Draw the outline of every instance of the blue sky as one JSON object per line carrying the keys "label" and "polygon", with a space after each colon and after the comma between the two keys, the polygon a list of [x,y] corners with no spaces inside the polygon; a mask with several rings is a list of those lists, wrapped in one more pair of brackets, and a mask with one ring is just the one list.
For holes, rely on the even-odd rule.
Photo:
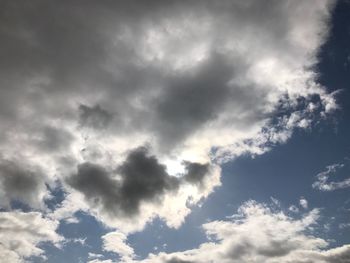
{"label": "blue sky", "polygon": [[244,3],[237,1],[152,2],[130,1],[45,2],[40,0],[28,3],[4,0],[0,17],[0,53],[3,58],[0,64],[0,128],[4,131],[0,138],[0,263],[33,262],[135,263],[286,262],[350,262],[350,88],[350,5],[348,1],[248,1]]}

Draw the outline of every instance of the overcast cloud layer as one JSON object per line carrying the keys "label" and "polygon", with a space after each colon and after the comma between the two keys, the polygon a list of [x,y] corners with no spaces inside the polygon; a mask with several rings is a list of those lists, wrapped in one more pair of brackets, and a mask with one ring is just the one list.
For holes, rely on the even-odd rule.
{"label": "overcast cloud layer", "polygon": [[[49,221],[63,220],[76,223],[75,213],[81,210],[90,214],[105,225],[115,230],[114,235],[104,236],[106,251],[109,247],[108,242],[120,242],[126,260],[131,260],[133,251],[125,242],[128,233],[142,230],[147,223],[158,217],[170,227],[177,228],[182,224],[194,205],[198,205],[220,185],[220,164],[243,154],[262,154],[277,144],[287,142],[295,129],[311,129],[314,123],[329,116],[338,107],[333,94],[329,94],[316,80],[317,53],[327,37],[333,1],[227,1],[87,1],[1,0],[0,5],[0,159],[0,206],[10,212],[1,212],[0,216],[11,216],[12,201],[20,201],[37,211],[22,215],[39,217],[43,212]],[[256,247],[255,240],[246,240],[241,244],[221,231],[221,224],[238,231],[246,224],[252,224],[249,212],[243,225],[232,222],[213,222],[204,226],[205,231],[219,239],[218,243],[207,243],[192,251],[171,255],[154,255],[150,262],[204,262],[204,255],[220,258],[219,262],[234,262],[228,250],[235,251],[244,258],[255,258],[250,262],[276,262],[269,258],[276,252]],[[282,215],[275,215],[259,205],[251,204],[245,208],[254,210],[266,224],[289,224],[296,241],[284,243],[284,236],[275,243],[285,252],[282,262],[297,258],[319,259],[329,263],[345,249],[318,251],[326,242],[300,233],[307,227],[303,220],[292,222]],[[30,249],[23,252],[1,242],[1,247],[16,263],[23,257],[42,254],[40,250],[34,248],[41,240],[58,242],[59,238],[52,233],[35,238],[36,230],[31,230]],[[65,199],[55,208],[49,209],[45,202],[53,198],[50,191],[56,188],[65,191]],[[256,255],[247,255],[245,245],[255,249]],[[308,244],[307,251],[302,251],[301,240]]]}

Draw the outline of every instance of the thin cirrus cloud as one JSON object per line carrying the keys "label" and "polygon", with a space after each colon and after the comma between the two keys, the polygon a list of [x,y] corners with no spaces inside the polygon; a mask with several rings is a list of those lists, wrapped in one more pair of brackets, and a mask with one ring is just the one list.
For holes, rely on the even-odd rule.
{"label": "thin cirrus cloud", "polygon": [[8,210],[12,200],[21,201],[42,212],[46,211],[45,203],[50,194],[50,189],[61,187],[66,194],[65,199],[55,210],[47,212],[50,220],[68,220],[75,223],[74,213],[80,210],[88,212],[98,220],[124,234],[142,230],[147,223],[158,217],[162,219],[171,227],[179,227],[190,212],[193,205],[197,205],[220,185],[220,164],[243,154],[262,154],[276,144],[286,142],[295,129],[311,128],[314,122],[326,117],[338,107],[333,94],[329,94],[316,80],[317,76],[314,67],[317,62],[317,52],[327,37],[328,21],[333,5],[333,1],[217,1],[196,1],[190,2],[168,1],[79,1],[5,1],[1,2],[0,21],[0,107],[1,195]]}

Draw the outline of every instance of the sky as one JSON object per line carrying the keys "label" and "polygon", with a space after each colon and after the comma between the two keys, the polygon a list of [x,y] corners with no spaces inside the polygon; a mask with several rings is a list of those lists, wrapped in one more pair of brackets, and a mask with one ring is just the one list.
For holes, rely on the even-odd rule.
{"label": "sky", "polygon": [[317,263],[345,263],[350,261],[350,37],[350,2],[325,0],[172,1],[66,0],[0,0],[0,263],[50,262],[103,263]]}

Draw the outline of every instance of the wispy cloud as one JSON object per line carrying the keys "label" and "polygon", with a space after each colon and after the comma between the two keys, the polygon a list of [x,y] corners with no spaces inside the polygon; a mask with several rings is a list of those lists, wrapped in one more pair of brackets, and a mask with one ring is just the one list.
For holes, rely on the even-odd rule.
{"label": "wispy cloud", "polygon": [[331,181],[330,178],[334,176],[342,169],[348,165],[348,163],[338,163],[331,165],[327,166],[325,170],[321,172],[316,175],[316,179],[317,179],[312,185],[313,188],[323,191],[333,191],[338,189],[342,189],[350,187],[350,178],[347,178],[343,180],[339,181]]}

